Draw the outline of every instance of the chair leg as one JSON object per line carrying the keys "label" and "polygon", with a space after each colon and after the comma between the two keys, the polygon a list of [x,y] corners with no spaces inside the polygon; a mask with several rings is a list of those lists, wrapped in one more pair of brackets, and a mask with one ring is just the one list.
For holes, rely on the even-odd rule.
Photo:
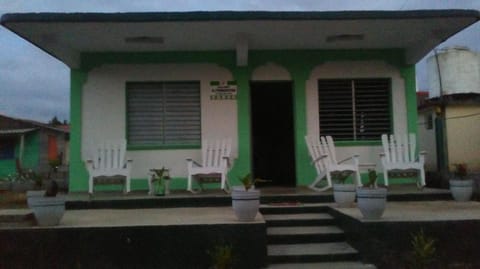
{"label": "chair leg", "polygon": [[187,191],[189,191],[193,193],[194,193],[192,187],[192,176],[190,173],[188,176]]}
{"label": "chair leg", "polygon": [[384,182],[385,186],[389,187],[387,186],[389,186],[388,175],[388,170],[384,169]]}
{"label": "chair leg", "polygon": [[93,195],[93,180],[94,180],[92,176],[90,176],[89,179],[89,194],[92,195]]}
{"label": "chair leg", "polygon": [[426,186],[425,173],[424,169],[422,167],[420,170],[419,168],[420,180],[420,186],[417,187],[422,188]]}
{"label": "chair leg", "polygon": [[356,183],[357,187],[361,187],[363,186],[360,175],[359,171],[355,171],[354,174],[356,175],[354,175],[356,179],[357,182]]}
{"label": "chair leg", "polygon": [[131,181],[129,176],[126,176],[125,183],[125,193],[129,193],[131,190]]}

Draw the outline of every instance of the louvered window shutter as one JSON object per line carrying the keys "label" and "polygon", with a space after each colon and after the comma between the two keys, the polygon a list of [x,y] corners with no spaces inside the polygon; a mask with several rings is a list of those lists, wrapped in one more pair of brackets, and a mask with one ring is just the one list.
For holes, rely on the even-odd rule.
{"label": "louvered window shutter", "polygon": [[379,140],[382,133],[389,133],[391,128],[390,111],[390,93],[391,83],[389,78],[369,78],[367,79],[323,79],[318,81],[319,111],[320,131],[320,135],[332,135],[336,141],[360,141]]}
{"label": "louvered window shutter", "polygon": [[136,145],[140,146],[153,145],[200,145],[201,137],[201,125],[200,86],[199,82],[131,82],[127,84],[127,109],[128,139],[129,145]]}

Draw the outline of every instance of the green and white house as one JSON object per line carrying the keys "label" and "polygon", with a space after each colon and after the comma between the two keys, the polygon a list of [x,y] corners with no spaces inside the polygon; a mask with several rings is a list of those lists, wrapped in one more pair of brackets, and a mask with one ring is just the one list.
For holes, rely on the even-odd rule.
{"label": "green and white house", "polygon": [[[2,25],[71,67],[71,108],[70,191],[87,191],[88,177],[84,162],[92,146],[106,139],[125,138],[128,144],[128,157],[133,160],[132,179],[146,179],[150,168],[166,167],[170,169],[174,188],[186,188],[186,158],[200,159],[202,139],[232,137],[234,162],[229,176],[231,184],[237,185],[236,178],[249,172],[270,179],[272,185],[295,186],[308,185],[317,176],[311,164],[304,138],[307,134],[333,135],[338,149],[338,159],[358,152],[361,163],[378,163],[381,133],[417,132],[415,64],[437,45],[480,19],[480,13],[475,10],[418,10],[412,11],[273,12],[193,12],[171,13],[119,13],[111,14],[89,13],[47,13],[5,14],[0,21]],[[133,189],[147,189],[146,180],[134,180]]]}

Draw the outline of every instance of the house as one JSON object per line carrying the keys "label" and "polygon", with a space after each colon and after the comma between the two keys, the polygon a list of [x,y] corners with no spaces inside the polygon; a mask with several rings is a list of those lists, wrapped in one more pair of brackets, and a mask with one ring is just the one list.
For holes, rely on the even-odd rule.
{"label": "house", "polygon": [[480,119],[480,54],[463,47],[453,47],[439,50],[427,60],[430,95],[419,107],[419,136],[425,149],[429,152],[429,157],[426,162],[427,171],[439,172],[445,175],[454,168],[453,164],[466,163],[470,173],[480,173],[480,127],[478,123]]}
{"label": "house", "polygon": [[[132,179],[145,179],[150,168],[167,166],[173,179],[173,187],[186,188],[186,158],[200,159],[201,140],[222,137],[232,137],[234,161],[229,177],[234,186],[236,178],[249,172],[272,181],[272,185],[289,186],[308,185],[315,177],[315,171],[310,162],[304,136],[308,134],[332,135],[337,143],[339,159],[352,153],[359,153],[361,163],[377,163],[381,149],[380,134],[392,132],[417,132],[415,64],[439,43],[479,20],[480,14],[477,10],[418,10],[410,11],[270,12],[239,11],[148,13],[44,13],[4,14],[0,22],[3,26],[60,60],[71,68],[71,128],[70,191],[87,191],[87,173],[83,162],[95,144],[107,139],[121,138],[127,140],[129,158],[133,159]],[[146,181],[137,180],[133,188],[146,188]]]}
{"label": "house", "polygon": [[53,162],[59,162],[62,164],[68,164],[68,156],[69,134],[68,126],[53,126],[35,121],[15,118],[3,115],[0,115],[0,178],[17,173],[17,169],[30,169],[38,173],[46,173],[50,171],[50,164]]}

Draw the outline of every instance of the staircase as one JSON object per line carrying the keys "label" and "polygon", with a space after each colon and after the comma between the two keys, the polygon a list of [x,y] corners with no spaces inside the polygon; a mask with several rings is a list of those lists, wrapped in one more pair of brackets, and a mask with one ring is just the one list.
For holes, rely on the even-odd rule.
{"label": "staircase", "polygon": [[260,210],[263,215],[267,225],[267,246],[269,269],[276,269],[291,268],[289,269],[301,268],[356,269],[372,269],[376,267],[372,265],[366,265],[360,262],[359,253],[345,241],[345,236],[343,231],[335,225],[335,219],[328,212],[328,207],[320,205],[311,204],[313,205],[298,205],[284,206],[266,205],[262,206]]}

